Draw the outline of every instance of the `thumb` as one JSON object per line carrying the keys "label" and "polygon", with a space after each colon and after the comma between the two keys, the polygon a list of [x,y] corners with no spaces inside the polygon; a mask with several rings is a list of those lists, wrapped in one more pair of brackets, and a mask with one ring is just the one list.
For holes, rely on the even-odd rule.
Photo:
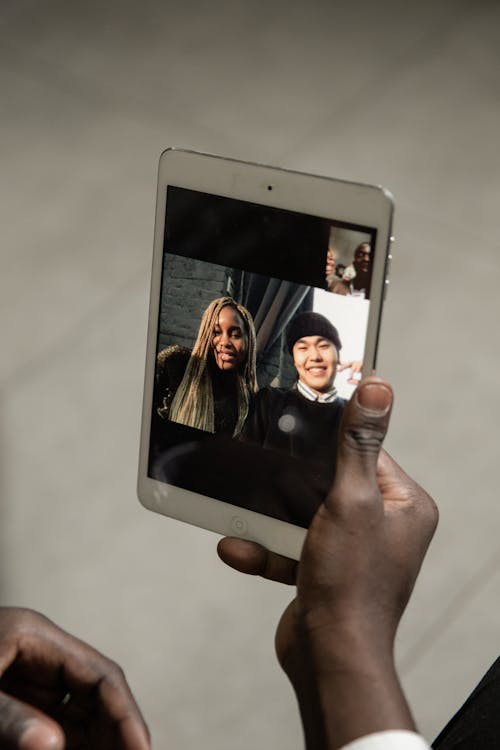
{"label": "thumb", "polygon": [[388,427],[393,400],[392,388],[387,382],[375,377],[368,377],[360,383],[347,406],[343,416],[339,435],[336,476],[332,493],[337,498],[352,497],[354,487],[363,494],[377,487],[376,473],[378,456]]}
{"label": "thumb", "polygon": [[58,724],[38,710],[27,704],[15,699],[4,693],[0,692],[0,747],[4,750],[63,750],[65,746],[64,734]]}

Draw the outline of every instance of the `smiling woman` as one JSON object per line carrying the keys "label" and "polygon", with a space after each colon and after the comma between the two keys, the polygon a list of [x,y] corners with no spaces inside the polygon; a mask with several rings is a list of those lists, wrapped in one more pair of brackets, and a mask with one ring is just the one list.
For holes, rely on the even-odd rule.
{"label": "smiling woman", "polygon": [[248,413],[251,395],[257,390],[256,373],[256,347],[254,323],[247,309],[229,297],[222,297],[212,301],[203,314],[195,344],[192,351],[176,346],[166,348],[158,356],[157,381],[158,402],[157,413],[161,418],[213,433],[223,433],[234,436],[240,433]]}

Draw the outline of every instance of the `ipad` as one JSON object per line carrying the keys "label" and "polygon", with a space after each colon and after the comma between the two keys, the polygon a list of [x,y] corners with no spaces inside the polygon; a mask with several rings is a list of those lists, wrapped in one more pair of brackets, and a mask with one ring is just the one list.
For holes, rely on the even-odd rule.
{"label": "ipad", "polygon": [[306,530],[334,477],[338,429],[344,408],[362,375],[374,372],[382,308],[388,282],[393,201],[385,189],[183,150],[169,149],[161,155],[159,167],[138,482],[138,498],[147,509],[215,532],[255,540],[274,551],[298,560]]}

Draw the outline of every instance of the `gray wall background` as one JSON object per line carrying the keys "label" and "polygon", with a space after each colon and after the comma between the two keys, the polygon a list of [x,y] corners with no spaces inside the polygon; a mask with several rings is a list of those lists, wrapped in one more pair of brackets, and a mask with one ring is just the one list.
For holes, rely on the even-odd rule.
{"label": "gray wall background", "polygon": [[388,446],[402,465],[435,496],[441,507],[441,524],[400,633],[398,651],[402,677],[422,732],[432,737],[498,653],[500,627],[498,527],[499,286],[500,104],[498,83],[500,6],[494,1],[444,0],[420,3],[232,0],[169,2],[4,0],[0,7],[1,174],[0,179],[2,357],[0,363],[1,601],[37,608],[122,663],[148,719],[156,746],[232,750],[261,746],[296,750],[303,745],[294,698],[273,657],[273,634],[279,615],[293,593],[284,587],[238,576],[216,560],[215,536],[144,511],[134,497],[158,155],[167,146],[176,145],[388,186],[397,202],[392,280],[384,318],[378,370],[395,385],[397,399]]}

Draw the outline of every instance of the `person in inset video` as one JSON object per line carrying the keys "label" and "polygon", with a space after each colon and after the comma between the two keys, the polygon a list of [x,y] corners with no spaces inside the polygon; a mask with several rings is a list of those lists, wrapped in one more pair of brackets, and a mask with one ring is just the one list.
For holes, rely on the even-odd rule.
{"label": "person in inset video", "polygon": [[[337,263],[336,256],[336,252],[334,248],[328,247],[325,271],[326,277],[326,284],[328,291],[345,296],[350,295],[350,279],[352,275],[349,278],[349,271],[346,272],[346,265],[341,263]],[[344,278],[344,273],[346,273],[346,278]]]}
{"label": "person in inset video", "polygon": [[304,312],[294,317],[286,330],[286,340],[297,374],[297,381],[290,390],[269,387],[258,391],[242,433],[243,440],[296,457],[323,464],[330,480],[334,473],[338,430],[346,401],[338,395],[334,383],[337,371],[341,343],[338,331],[327,318],[317,312]]}
{"label": "person in inset video", "polygon": [[326,279],[326,284],[329,291],[345,296],[351,295],[365,299],[369,299],[369,295],[371,276],[371,245],[367,242],[363,242],[357,246],[354,252],[353,261],[351,265],[346,266],[336,263],[334,250],[330,247],[327,253],[326,268],[325,267]]}
{"label": "person in inset video", "polygon": [[355,275],[351,281],[351,294],[365,298],[369,297],[371,274],[371,245],[367,242],[363,242],[357,246],[354,252],[353,265]]}
{"label": "person in inset video", "polygon": [[192,351],[177,345],[168,347],[160,352],[157,359],[156,388],[156,412],[161,419],[168,420],[209,432],[237,436],[241,431],[249,410],[251,395],[257,391],[256,368],[256,347],[255,330],[252,318],[247,309],[229,297],[222,297],[212,301],[203,314],[195,344]]}

